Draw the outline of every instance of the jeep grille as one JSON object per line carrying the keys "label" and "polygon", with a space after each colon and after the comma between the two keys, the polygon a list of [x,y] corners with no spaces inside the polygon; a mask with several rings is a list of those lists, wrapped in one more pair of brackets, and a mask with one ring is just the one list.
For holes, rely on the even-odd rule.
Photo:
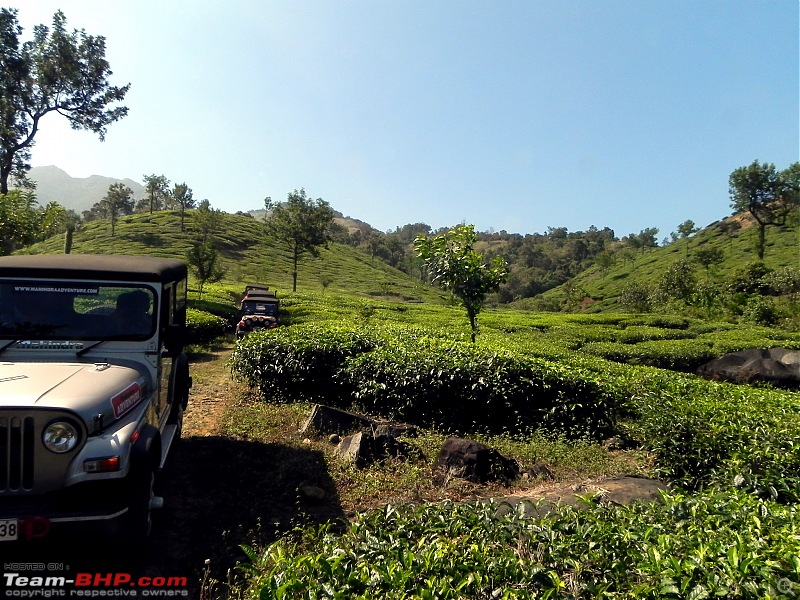
{"label": "jeep grille", "polygon": [[33,417],[0,417],[0,491],[20,491],[33,489],[34,479],[34,454],[35,430]]}

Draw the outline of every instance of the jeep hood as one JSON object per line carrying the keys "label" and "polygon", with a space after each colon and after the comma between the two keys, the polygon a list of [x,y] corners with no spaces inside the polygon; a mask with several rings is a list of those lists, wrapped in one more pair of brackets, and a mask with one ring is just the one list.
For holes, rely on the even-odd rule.
{"label": "jeep hood", "polygon": [[79,414],[88,423],[101,413],[106,424],[128,412],[142,401],[147,391],[144,377],[134,369],[117,365],[78,363],[26,363],[0,362],[0,408],[13,407],[62,408]]}

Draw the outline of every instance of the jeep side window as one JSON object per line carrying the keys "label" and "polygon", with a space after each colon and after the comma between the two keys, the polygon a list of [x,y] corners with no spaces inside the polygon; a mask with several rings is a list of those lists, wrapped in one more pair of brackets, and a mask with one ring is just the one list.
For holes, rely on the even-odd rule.
{"label": "jeep side window", "polygon": [[174,302],[173,294],[174,290],[172,285],[166,285],[162,291],[161,306],[161,315],[160,324],[162,331],[173,322],[173,300]]}

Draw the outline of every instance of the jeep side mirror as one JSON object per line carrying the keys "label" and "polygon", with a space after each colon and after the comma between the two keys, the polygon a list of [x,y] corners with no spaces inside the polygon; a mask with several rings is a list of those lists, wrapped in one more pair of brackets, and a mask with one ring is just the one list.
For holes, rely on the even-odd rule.
{"label": "jeep side mirror", "polygon": [[185,329],[182,325],[176,324],[171,324],[165,328],[163,336],[163,342],[170,355],[177,355],[182,351],[185,344]]}

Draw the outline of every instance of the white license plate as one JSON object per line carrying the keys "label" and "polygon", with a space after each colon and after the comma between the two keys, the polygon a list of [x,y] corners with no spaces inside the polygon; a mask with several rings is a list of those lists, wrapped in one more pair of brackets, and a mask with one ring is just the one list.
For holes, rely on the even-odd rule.
{"label": "white license plate", "polygon": [[19,523],[17,519],[0,519],[0,541],[13,541],[18,539],[19,529]]}

